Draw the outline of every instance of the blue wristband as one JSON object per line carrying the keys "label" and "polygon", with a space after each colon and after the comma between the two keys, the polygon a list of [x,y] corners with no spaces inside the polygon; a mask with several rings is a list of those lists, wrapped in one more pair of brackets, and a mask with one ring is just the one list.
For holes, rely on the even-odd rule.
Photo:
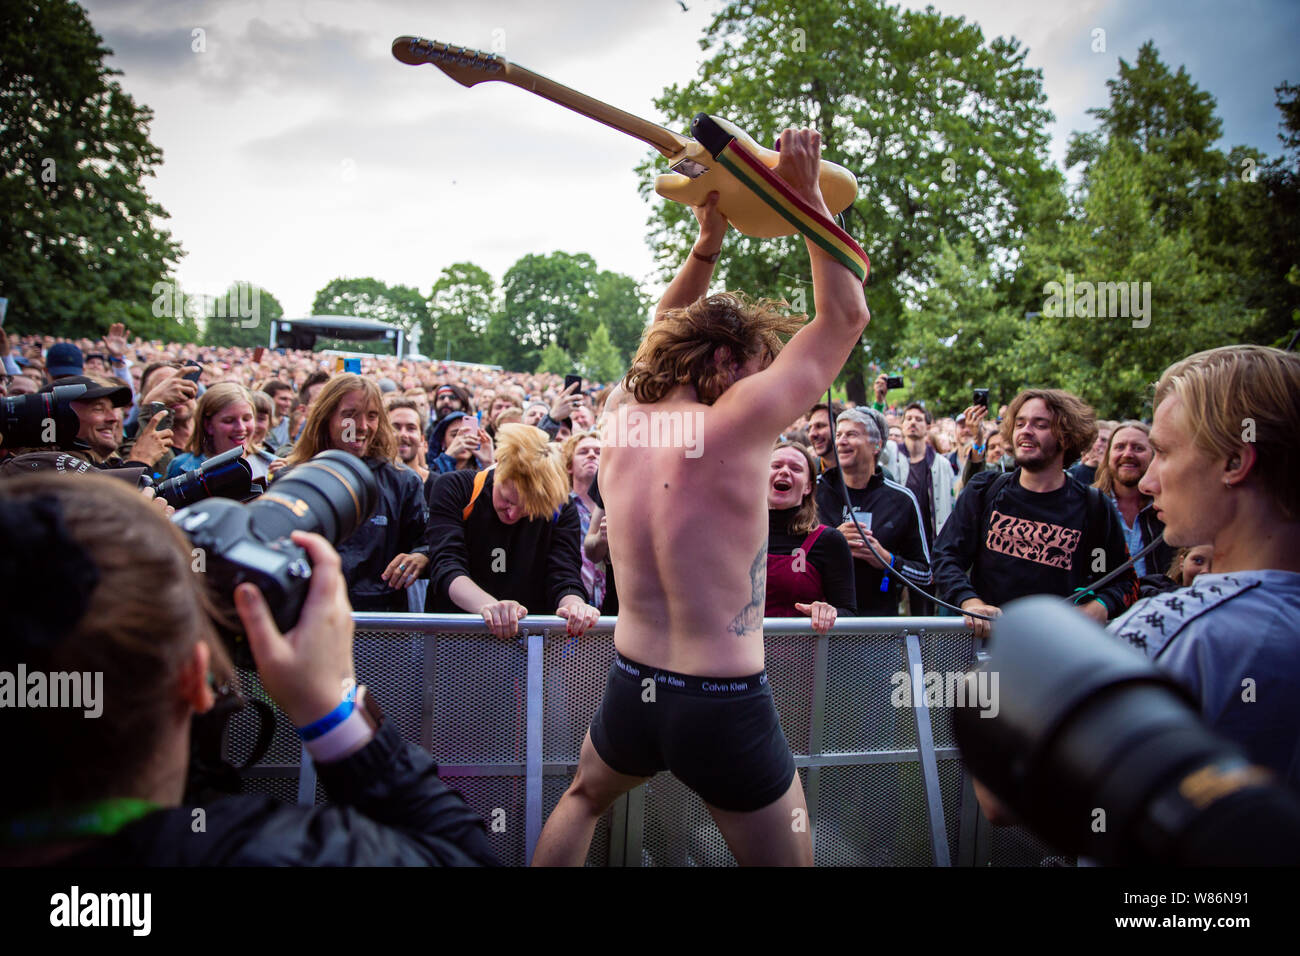
{"label": "blue wristband", "polygon": [[307,742],[322,736],[347,719],[355,708],[356,688],[355,684],[350,687],[346,696],[339,706],[322,718],[304,727],[295,730],[302,741]]}
{"label": "blue wristband", "polygon": [[977,453],[983,454],[985,450],[986,446],[984,445],[973,445],[972,450]]}

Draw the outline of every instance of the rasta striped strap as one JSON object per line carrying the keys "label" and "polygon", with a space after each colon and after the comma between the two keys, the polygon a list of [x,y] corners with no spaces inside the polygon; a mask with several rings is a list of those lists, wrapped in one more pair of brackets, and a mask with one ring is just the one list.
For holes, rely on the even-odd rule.
{"label": "rasta striped strap", "polygon": [[837,224],[814,209],[739,141],[705,113],[696,116],[692,124],[692,134],[724,168],[806,237],[847,268],[865,284],[871,263],[862,248]]}

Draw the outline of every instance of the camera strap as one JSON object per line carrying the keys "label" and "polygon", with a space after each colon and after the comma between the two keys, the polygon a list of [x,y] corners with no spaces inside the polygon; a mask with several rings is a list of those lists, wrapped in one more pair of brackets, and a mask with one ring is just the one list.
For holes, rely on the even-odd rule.
{"label": "camera strap", "polygon": [[[275,713],[271,706],[262,700],[246,698],[228,688],[219,693],[213,708],[205,714],[194,715],[191,725],[191,755],[184,799],[186,803],[199,803],[213,795],[242,793],[240,773],[260,761],[269,749],[275,730]],[[249,705],[258,715],[258,734],[248,756],[239,766],[227,761],[222,754],[230,718]]]}

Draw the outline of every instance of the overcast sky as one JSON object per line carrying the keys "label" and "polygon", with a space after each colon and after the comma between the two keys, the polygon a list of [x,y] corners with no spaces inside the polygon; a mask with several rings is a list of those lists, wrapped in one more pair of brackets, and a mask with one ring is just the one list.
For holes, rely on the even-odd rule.
{"label": "overcast sky", "polygon": [[[499,278],[524,253],[588,252],[601,267],[632,275],[656,296],[660,290],[645,237],[649,205],[638,196],[633,168],[646,154],[641,143],[504,83],[463,88],[431,66],[407,67],[391,57],[391,40],[406,33],[482,49],[503,48],[507,59],[652,121],[660,120],[651,103],[668,84],[690,81],[703,57],[697,41],[721,4],[718,0],[675,0],[477,0],[471,3],[408,0],[196,2],[177,0],[83,0],[128,93],[155,112],[151,138],[165,155],[150,193],[172,214],[168,226],[186,251],[177,273],[187,292],[218,294],[233,280],[255,281],[277,296],[289,317],[308,314],[315,291],[333,278],[370,276],[427,290],[442,269],[453,262],[471,260]],[[1107,103],[1106,80],[1115,76],[1119,57],[1132,63],[1142,42],[1153,39],[1165,64],[1187,67],[1193,81],[1216,97],[1227,145],[1243,143],[1275,156],[1279,152],[1274,87],[1282,81],[1300,82],[1300,4],[1293,0],[934,0],[937,9],[981,24],[985,37],[1015,35],[1028,49],[1027,65],[1042,69],[1049,108],[1054,114],[1052,157],[1060,163],[1070,131],[1095,127],[1085,110]],[[1091,51],[1096,28],[1105,29],[1106,53]],[[203,29],[204,51],[193,52],[195,29]]]}

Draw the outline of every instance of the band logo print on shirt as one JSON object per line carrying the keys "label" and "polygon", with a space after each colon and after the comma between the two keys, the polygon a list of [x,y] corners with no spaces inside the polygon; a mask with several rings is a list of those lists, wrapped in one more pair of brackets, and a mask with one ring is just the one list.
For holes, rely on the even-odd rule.
{"label": "band logo print on shirt", "polygon": [[1044,522],[1004,514],[996,510],[991,513],[985,547],[989,550],[1068,571],[1072,566],[1074,553],[1081,539],[1082,531]]}

